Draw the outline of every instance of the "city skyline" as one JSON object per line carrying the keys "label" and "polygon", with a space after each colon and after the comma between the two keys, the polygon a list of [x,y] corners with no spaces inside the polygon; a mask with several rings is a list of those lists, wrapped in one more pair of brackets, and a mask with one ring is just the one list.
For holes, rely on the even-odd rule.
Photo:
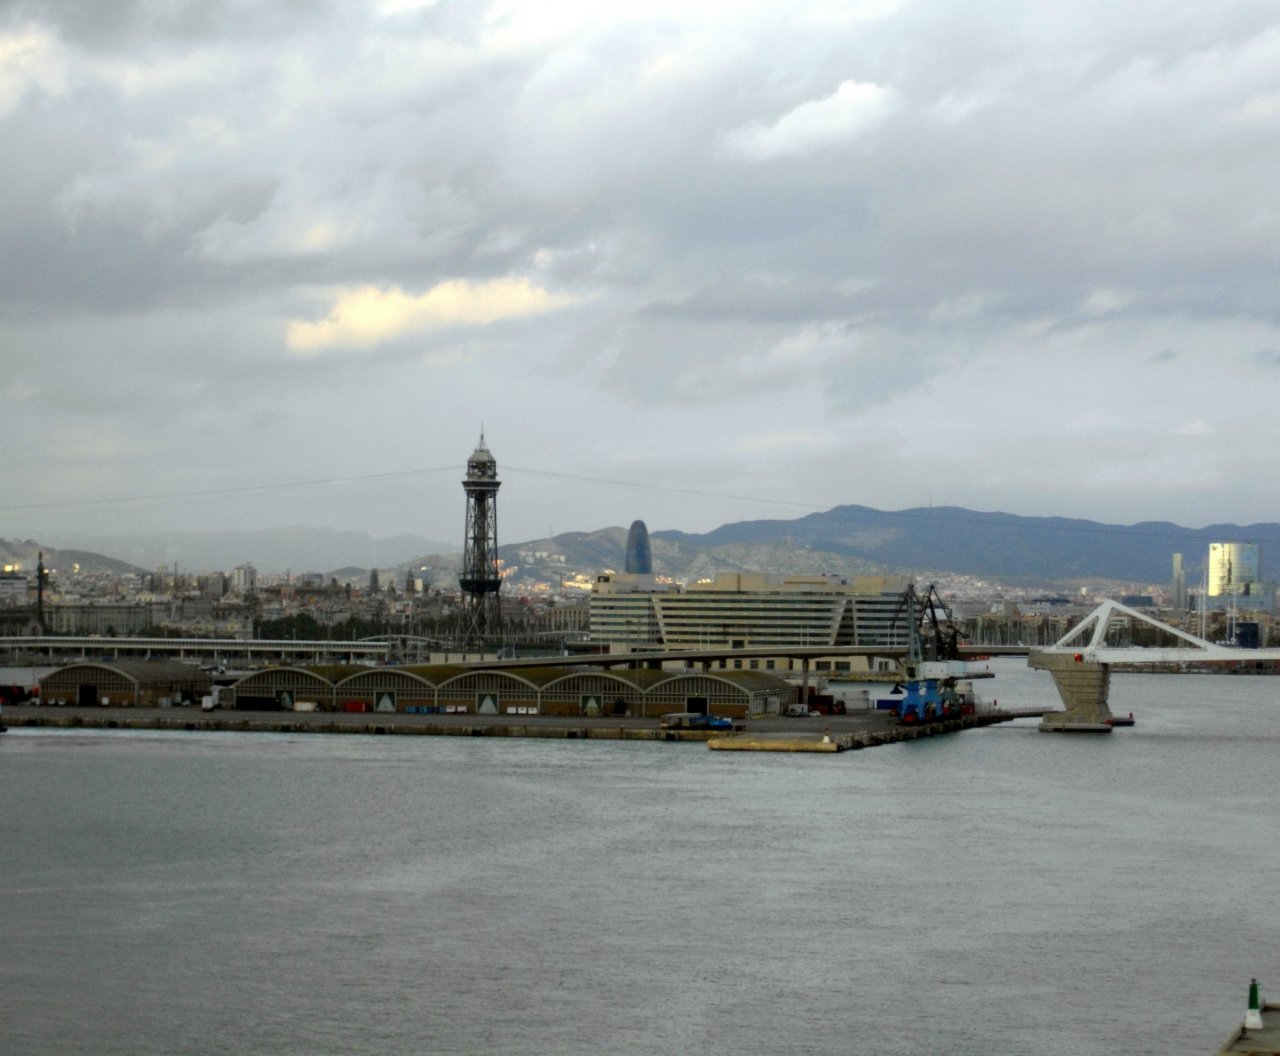
{"label": "city skyline", "polygon": [[[1023,580],[1066,581],[1084,578],[1154,584],[1163,581],[1171,559],[1175,594],[1181,568],[1183,591],[1199,590],[1202,574],[1210,573],[1215,549],[1252,554],[1244,581],[1264,585],[1263,550],[1280,546],[1280,524],[1220,525],[1197,529],[1155,522],[1124,526],[1067,518],[1027,518],[948,507],[896,512],[844,507],[793,519],[771,519],[725,525],[708,534],[660,533],[663,559],[644,569],[654,559],[644,522],[568,531],[554,538],[505,542],[502,563],[554,577],[571,570],[607,569],[680,575],[678,568],[703,574],[709,554],[727,547],[731,555],[748,546],[763,571],[809,574],[819,569],[871,567]],[[232,570],[247,563],[272,575],[355,569],[361,577],[371,568],[390,570],[430,558],[420,567],[444,570],[450,583],[467,561],[461,548],[413,534],[378,539],[366,532],[298,527],[257,531],[140,534],[81,538],[53,546],[62,565],[79,550],[130,563],[144,571],[181,569],[185,574]],[[0,538],[7,568],[34,569],[39,541]],[[468,514],[468,533],[476,519]]]}
{"label": "city skyline", "polygon": [[295,5],[242,18],[231,5],[132,4],[104,9],[37,0],[0,8],[0,122],[6,137],[0,331],[8,457],[0,537],[313,525],[461,542],[465,456],[482,428],[503,471],[504,539],[531,539],[643,517],[652,530],[704,531],[739,520],[790,518],[851,503],[891,511],[934,505],[1125,524],[1161,519],[1188,526],[1277,522],[1280,356],[1271,186],[1280,167],[1280,27],[1267,3],[1193,12],[1172,2],[1050,10],[922,2],[585,5],[450,4],[400,0],[350,7]]}

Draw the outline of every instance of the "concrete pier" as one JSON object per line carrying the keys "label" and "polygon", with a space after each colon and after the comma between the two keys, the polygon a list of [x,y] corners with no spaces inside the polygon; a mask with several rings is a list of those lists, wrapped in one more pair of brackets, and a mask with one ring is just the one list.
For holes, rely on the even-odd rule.
{"label": "concrete pier", "polygon": [[[702,743],[744,739],[727,750],[758,750],[837,752],[918,739],[1012,720],[1012,715],[999,711],[916,725],[898,725],[891,713],[871,711],[811,718],[760,717],[748,720],[748,732],[732,736],[709,730],[661,729],[657,720],[632,717],[581,717],[478,715],[427,715],[389,713],[204,711],[195,708],[59,707],[45,705],[7,707],[2,718],[11,729],[30,728],[254,733],[501,737],[578,740],[617,740]],[[745,747],[750,740],[804,744],[803,748]],[[824,732],[829,734],[831,745],[819,748]]]}
{"label": "concrete pier", "polygon": [[710,750],[788,752],[834,753],[908,741],[1011,721],[1015,716],[1000,711],[911,725],[889,724],[877,728],[796,737],[783,734],[763,735],[739,734],[714,737],[707,742]]}
{"label": "concrete pier", "polygon": [[799,753],[835,753],[846,750],[849,746],[836,739],[801,739],[782,737],[755,737],[747,735],[718,737],[708,740],[707,747],[711,750],[738,751],[753,751]]}
{"label": "concrete pier", "polygon": [[1218,1056],[1230,1056],[1235,1053],[1239,1056],[1280,1056],[1280,1005],[1273,1003],[1263,1003],[1260,1008],[1262,1028],[1248,1029],[1243,1025],[1237,1029],[1218,1051]]}

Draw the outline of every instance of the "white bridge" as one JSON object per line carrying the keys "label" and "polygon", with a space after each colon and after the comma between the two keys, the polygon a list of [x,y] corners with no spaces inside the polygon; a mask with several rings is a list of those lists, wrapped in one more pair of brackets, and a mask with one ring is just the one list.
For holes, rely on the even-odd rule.
{"label": "white bridge", "polygon": [[[1235,663],[1280,660],[1280,650],[1245,649],[1211,643],[1115,601],[1107,600],[1051,647],[1031,650],[1027,663],[1034,669],[1050,671],[1066,710],[1045,717],[1040,729],[1054,731],[1111,731],[1114,718],[1108,704],[1111,664],[1154,665],[1173,663]],[[1166,640],[1171,637],[1177,645],[1140,646],[1107,644],[1114,617],[1122,616],[1130,629],[1134,623],[1144,624],[1161,632]]]}

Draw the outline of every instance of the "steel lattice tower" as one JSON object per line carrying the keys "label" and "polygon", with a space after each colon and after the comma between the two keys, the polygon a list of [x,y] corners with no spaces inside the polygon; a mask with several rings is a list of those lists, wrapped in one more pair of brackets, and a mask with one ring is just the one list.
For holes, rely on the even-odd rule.
{"label": "steel lattice tower", "polygon": [[496,462],[486,445],[482,431],[477,447],[468,460],[466,477],[462,483],[467,497],[463,566],[459,581],[463,596],[463,642],[481,644],[499,637],[501,632],[500,589],[501,582],[498,557],[496,496],[501,483],[497,478]]}

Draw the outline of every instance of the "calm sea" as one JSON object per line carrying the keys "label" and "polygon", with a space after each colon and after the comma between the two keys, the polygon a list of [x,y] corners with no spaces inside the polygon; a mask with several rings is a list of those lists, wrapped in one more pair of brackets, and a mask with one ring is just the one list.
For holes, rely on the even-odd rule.
{"label": "calm sea", "polygon": [[[6,1054],[776,1054],[1210,1054],[1242,1016],[1249,976],[1280,992],[1280,679],[1215,676],[1116,676],[1112,707],[1137,713],[1138,727],[1102,737],[1042,735],[1028,722],[834,757],[712,753],[697,745],[475,739],[13,731],[0,738],[0,1050]],[[1007,663],[987,694],[1018,705],[1055,699],[1049,678]]]}

